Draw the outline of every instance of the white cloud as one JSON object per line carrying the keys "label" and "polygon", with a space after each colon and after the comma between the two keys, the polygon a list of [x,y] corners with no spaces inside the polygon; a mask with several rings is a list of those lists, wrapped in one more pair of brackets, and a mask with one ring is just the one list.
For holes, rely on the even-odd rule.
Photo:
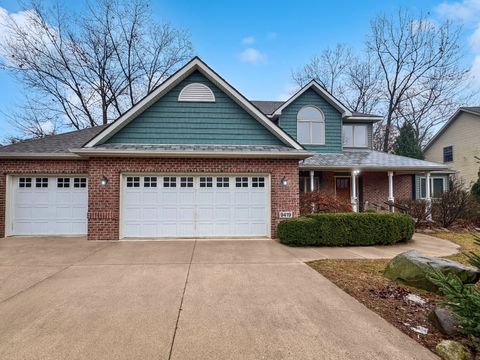
{"label": "white cloud", "polygon": [[32,42],[42,38],[45,34],[45,30],[40,27],[38,19],[38,14],[33,10],[25,10],[14,13],[10,13],[4,8],[0,7],[0,56],[4,57],[7,62],[8,60],[8,54],[6,53],[7,43],[13,43],[20,41],[12,28],[18,27],[21,31],[31,38]]}
{"label": "white cloud", "polygon": [[478,20],[480,15],[480,0],[463,0],[465,1],[450,2],[446,1],[437,6],[436,9],[437,13],[442,16],[453,20],[457,20],[465,22],[469,22]]}
{"label": "white cloud", "polygon": [[239,56],[239,57],[242,62],[245,62],[255,64],[264,63],[266,60],[266,55],[254,48],[248,48],[241,52]]}
{"label": "white cloud", "polygon": [[250,45],[255,43],[256,41],[254,37],[252,36],[248,36],[242,39],[242,43],[245,44]]}
{"label": "white cloud", "polygon": [[472,79],[472,83],[480,87],[480,0],[462,0],[464,1],[448,2],[444,2],[437,6],[436,10],[439,15],[445,18],[461,22],[465,24],[470,28],[475,27],[473,33],[469,36],[468,41],[470,48],[474,55],[474,59],[471,66],[470,73]]}

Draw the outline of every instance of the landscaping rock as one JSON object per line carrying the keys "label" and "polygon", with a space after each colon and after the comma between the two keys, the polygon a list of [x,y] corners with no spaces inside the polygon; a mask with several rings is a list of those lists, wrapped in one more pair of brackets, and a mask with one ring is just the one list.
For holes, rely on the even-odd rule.
{"label": "landscaping rock", "polygon": [[434,326],[443,334],[451,336],[457,333],[456,323],[452,314],[450,310],[441,307],[437,307],[429,314],[429,319]]}
{"label": "landscaping rock", "polygon": [[384,273],[387,278],[398,281],[410,286],[431,291],[438,291],[437,286],[432,283],[427,279],[426,275],[431,271],[431,267],[439,270],[445,274],[452,273],[458,276],[464,284],[474,284],[480,279],[480,272],[474,269],[466,267],[460,263],[450,260],[426,256],[421,254],[415,250],[411,250],[398,255],[390,261]]}
{"label": "landscaping rock", "polygon": [[456,341],[448,340],[442,340],[436,347],[436,351],[439,356],[444,360],[473,360],[472,356],[469,350],[465,346],[460,343]]}

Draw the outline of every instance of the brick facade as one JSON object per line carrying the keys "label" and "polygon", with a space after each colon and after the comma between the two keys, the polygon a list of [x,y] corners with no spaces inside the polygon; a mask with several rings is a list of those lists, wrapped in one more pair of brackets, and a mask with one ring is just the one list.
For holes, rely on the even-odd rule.
{"label": "brick facade", "polygon": [[[0,167],[2,171],[0,181],[0,224],[5,224],[5,209],[6,179],[7,175],[22,174],[87,174],[89,178],[88,240],[114,240],[119,239],[120,209],[120,174],[129,172],[172,173],[269,173],[271,177],[271,229],[272,237],[276,237],[276,228],[279,221],[278,214],[280,210],[293,211],[295,216],[298,215],[298,160],[262,159],[201,159],[173,158],[169,159],[133,158],[93,158],[89,160],[0,160]],[[106,187],[100,187],[100,181],[104,175],[110,180]],[[281,185],[281,181],[285,176],[289,181],[287,188]],[[4,237],[5,231],[4,226],[0,226],[0,237]]]}
{"label": "brick facade", "polygon": [[[373,203],[384,207],[387,206],[383,203],[388,200],[388,176],[387,172],[365,172],[363,175],[363,199],[364,203],[368,201],[369,205]],[[394,175],[393,179],[394,197],[396,200],[405,199],[411,199],[413,191],[412,188],[413,184],[412,179],[412,175]]]}
{"label": "brick facade", "polygon": [[[387,206],[383,203],[388,200],[388,175],[386,171],[384,172],[362,172],[359,190],[362,194],[362,199],[363,203],[376,204],[385,207]],[[412,199],[413,185],[412,175],[403,175],[394,175],[394,196],[396,200],[403,199]],[[334,195],[335,193],[335,176],[342,176],[349,175],[346,173],[339,173],[324,171],[321,175],[319,190]]]}

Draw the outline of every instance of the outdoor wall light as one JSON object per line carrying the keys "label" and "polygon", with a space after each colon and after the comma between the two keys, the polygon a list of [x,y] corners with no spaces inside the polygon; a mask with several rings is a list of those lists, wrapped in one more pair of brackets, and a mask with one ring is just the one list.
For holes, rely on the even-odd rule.
{"label": "outdoor wall light", "polygon": [[288,179],[285,177],[283,177],[281,181],[281,185],[284,187],[288,186]]}
{"label": "outdoor wall light", "polygon": [[353,176],[354,174],[355,176],[360,174],[360,170],[354,170],[353,172]]}
{"label": "outdoor wall light", "polygon": [[102,176],[101,182],[100,183],[102,187],[103,187],[107,186],[109,181],[107,177],[106,176]]}

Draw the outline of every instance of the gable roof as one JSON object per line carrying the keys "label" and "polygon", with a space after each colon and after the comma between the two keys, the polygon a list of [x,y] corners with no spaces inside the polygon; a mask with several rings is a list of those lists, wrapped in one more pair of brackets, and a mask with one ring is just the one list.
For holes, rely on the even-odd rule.
{"label": "gable roof", "polygon": [[450,118],[440,129],[432,138],[425,147],[423,151],[427,151],[448,128],[459,116],[462,112],[466,113],[470,113],[470,114],[479,116],[479,121],[480,119],[480,107],[475,106],[473,107],[460,107]]}
{"label": "gable roof", "polygon": [[[255,105],[258,109],[264,113],[265,115],[270,116],[281,106],[286,102],[284,101],[275,101],[255,100],[251,100],[251,103]],[[353,120],[363,120],[378,121],[383,117],[378,115],[366,113],[355,111],[351,111],[352,115],[347,118]],[[480,107],[479,110],[480,112]]]}
{"label": "gable roof", "polygon": [[85,144],[84,147],[90,148],[103,143],[109,138],[119,131],[169,91],[176,85],[195,71],[199,71],[230,97],[248,113],[265,127],[285,144],[299,150],[303,150],[303,147],[279,127],[270,121],[271,120],[239,92],[214,71],[198,57],[195,57],[183,67],[165,81],[151,93],[144,98],[115,121]]}
{"label": "gable roof", "polygon": [[17,155],[21,156],[26,154],[32,157],[64,156],[69,157],[76,156],[68,150],[75,147],[80,147],[103,130],[108,125],[102,125],[64,133],[60,134],[47,136],[43,138],[27,140],[12,144],[3,146],[0,146],[0,157],[8,156],[9,157]]}
{"label": "gable roof", "polygon": [[322,97],[342,114],[343,118],[355,120],[360,120],[379,121],[382,117],[377,115],[362,113],[354,111],[350,111],[344,104],[329,92],[315,80],[312,80],[300,89],[287,100],[283,102],[279,101],[252,101],[253,104],[270,117],[281,115],[282,111],[309,89],[313,90]]}

